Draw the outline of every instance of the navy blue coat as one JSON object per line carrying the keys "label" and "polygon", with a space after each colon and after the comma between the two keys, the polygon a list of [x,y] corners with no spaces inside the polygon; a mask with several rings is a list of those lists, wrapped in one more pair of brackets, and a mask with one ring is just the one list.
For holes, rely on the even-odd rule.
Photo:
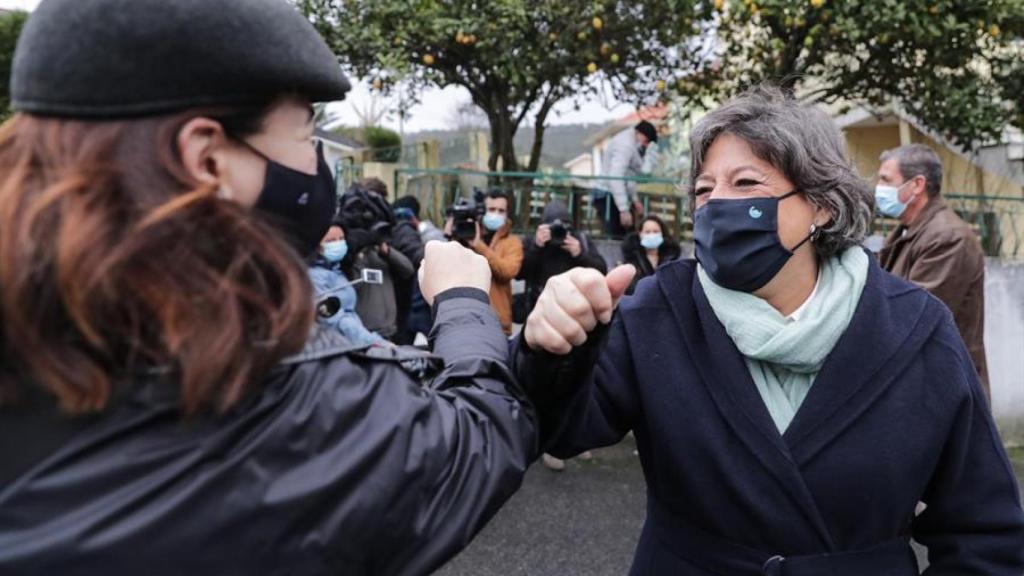
{"label": "navy blue coat", "polygon": [[[520,342],[516,351],[516,369],[539,411],[548,452],[563,457],[617,442],[634,430],[648,489],[647,517],[633,563],[632,574],[839,576],[906,576],[919,574],[908,540],[912,537],[929,548],[929,574],[974,574],[1020,576],[1024,571],[1024,518],[1016,483],[968,354],[946,307],[926,292],[881,270],[872,258],[868,281],[850,325],[830,355],[790,427],[780,435],[755,387],[741,355],[714,314],[698,280],[693,259],[666,264],[623,301],[607,332],[565,358],[530,352]],[[915,518],[918,501],[927,503],[927,510]]]}

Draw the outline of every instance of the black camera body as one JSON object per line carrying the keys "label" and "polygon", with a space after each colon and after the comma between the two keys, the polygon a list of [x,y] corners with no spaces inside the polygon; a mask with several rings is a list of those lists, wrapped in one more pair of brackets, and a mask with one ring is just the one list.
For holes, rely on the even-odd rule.
{"label": "black camera body", "polygon": [[448,212],[448,216],[453,219],[452,232],[452,238],[464,244],[473,241],[477,234],[478,224],[481,220],[485,211],[484,201],[485,195],[481,190],[475,190],[473,198],[462,197],[457,199]]}
{"label": "black camera body", "polygon": [[551,237],[548,243],[553,247],[560,247],[564,245],[566,239],[573,231],[571,224],[565,223],[561,219],[557,219],[549,224],[549,228]]}
{"label": "black camera body", "polygon": [[341,198],[337,219],[349,236],[362,232],[375,244],[390,241],[395,220],[395,216],[387,201],[358,184],[353,184]]}

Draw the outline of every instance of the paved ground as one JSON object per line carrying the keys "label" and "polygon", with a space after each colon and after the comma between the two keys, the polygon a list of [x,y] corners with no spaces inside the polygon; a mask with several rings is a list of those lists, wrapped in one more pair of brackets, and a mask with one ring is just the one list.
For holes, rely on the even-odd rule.
{"label": "paved ground", "polygon": [[[633,453],[635,446],[632,438],[628,438],[621,445],[595,452],[591,461],[571,460],[563,473],[553,473],[537,463],[529,472],[522,488],[483,531],[468,549],[438,572],[437,576],[553,576],[558,575],[621,576],[627,573],[644,515],[645,489],[638,459]],[[1019,482],[1024,486],[1024,448],[1010,451]],[[923,559],[923,550],[918,550],[919,558]]]}
{"label": "paved ground", "polygon": [[558,575],[621,576],[627,573],[644,516],[645,489],[639,461],[633,453],[635,444],[628,436],[624,442],[615,447],[594,451],[591,461],[573,460],[568,462],[566,470],[559,473],[551,472],[539,463],[530,470],[522,488],[482,532],[468,549],[437,574],[441,576],[553,576]]}

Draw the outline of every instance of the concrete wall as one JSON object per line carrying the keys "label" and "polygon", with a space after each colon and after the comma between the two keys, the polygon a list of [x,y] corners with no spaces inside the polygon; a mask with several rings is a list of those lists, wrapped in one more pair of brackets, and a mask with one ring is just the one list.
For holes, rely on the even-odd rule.
{"label": "concrete wall", "polygon": [[991,259],[986,266],[986,316],[985,339],[992,391],[993,413],[1005,441],[1011,444],[1024,445],[1024,261],[1009,262]]}

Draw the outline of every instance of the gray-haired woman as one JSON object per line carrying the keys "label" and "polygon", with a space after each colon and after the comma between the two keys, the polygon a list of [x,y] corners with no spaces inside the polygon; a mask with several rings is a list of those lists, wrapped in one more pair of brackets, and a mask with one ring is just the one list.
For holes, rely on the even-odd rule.
{"label": "gray-haired woman", "polygon": [[[561,457],[619,441],[627,431],[634,430],[648,486],[648,516],[633,564],[633,574],[896,576],[919,574],[908,540],[912,537],[929,547],[930,574],[1020,575],[1024,569],[1024,516],[1015,482],[970,359],[947,309],[923,291],[884,272],[858,244],[869,229],[873,199],[850,165],[840,133],[825,114],[772,90],[761,89],[709,113],[692,131],[692,190],[697,259],[665,264],[614,309],[634,270],[623,266],[606,276],[580,269],[552,279],[527,323],[514,361],[540,413],[546,451]],[[922,514],[914,515],[919,502],[928,505]]]}

